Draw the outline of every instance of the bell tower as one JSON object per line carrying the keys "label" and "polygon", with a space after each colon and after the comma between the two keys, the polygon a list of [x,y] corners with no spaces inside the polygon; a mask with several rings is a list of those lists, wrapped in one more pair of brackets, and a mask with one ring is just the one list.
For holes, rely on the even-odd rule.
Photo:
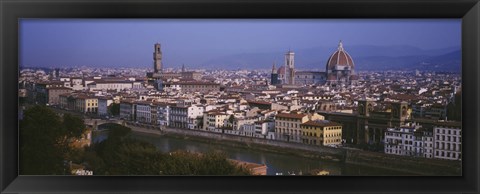
{"label": "bell tower", "polygon": [[154,46],[154,51],[153,55],[154,63],[154,73],[157,73],[162,72],[162,58],[161,45],[158,43],[157,42]]}
{"label": "bell tower", "polygon": [[285,55],[285,72],[286,84],[293,85],[295,84],[295,75],[294,58],[294,51],[293,53],[290,49]]}

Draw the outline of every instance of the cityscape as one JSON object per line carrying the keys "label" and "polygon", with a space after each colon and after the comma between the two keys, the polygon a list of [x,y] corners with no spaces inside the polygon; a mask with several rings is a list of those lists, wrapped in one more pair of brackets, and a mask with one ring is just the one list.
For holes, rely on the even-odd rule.
{"label": "cityscape", "polygon": [[[43,65],[19,64],[20,174],[105,175],[306,175],[314,176],[357,175],[401,176],[406,175],[461,176],[462,145],[461,104],[462,86],[460,50],[448,44],[447,49],[420,50],[403,46],[401,52],[412,52],[416,55],[380,57],[374,56],[390,47],[369,50],[371,57],[361,53],[366,47],[351,45],[347,40],[337,39],[335,45],[324,45],[327,51],[316,56],[311,65],[306,63],[308,49],[278,48],[284,50],[273,54],[244,54],[218,58],[205,65],[182,64],[178,58],[175,65],[166,62],[168,56],[186,57],[186,53],[166,54],[170,52],[163,42],[153,41],[148,45],[150,65],[117,67],[113,66]],[[459,39],[460,33],[446,36]],[[420,56],[421,52],[430,53],[429,57]],[[270,62],[265,64],[263,58],[269,58]]]}

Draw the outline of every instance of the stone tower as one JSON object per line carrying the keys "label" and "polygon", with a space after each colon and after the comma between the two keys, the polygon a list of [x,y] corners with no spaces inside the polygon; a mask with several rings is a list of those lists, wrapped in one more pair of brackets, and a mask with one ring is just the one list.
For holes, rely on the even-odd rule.
{"label": "stone tower", "polygon": [[274,85],[279,84],[278,77],[278,75],[277,70],[275,66],[275,61],[272,66],[271,80],[271,84]]}
{"label": "stone tower", "polygon": [[295,77],[294,60],[294,52],[293,52],[289,50],[285,55],[285,83],[290,85],[294,85],[295,83]]}
{"label": "stone tower", "polygon": [[154,51],[153,55],[154,63],[154,73],[157,73],[162,72],[162,58],[161,45],[158,43],[157,42],[154,46]]}

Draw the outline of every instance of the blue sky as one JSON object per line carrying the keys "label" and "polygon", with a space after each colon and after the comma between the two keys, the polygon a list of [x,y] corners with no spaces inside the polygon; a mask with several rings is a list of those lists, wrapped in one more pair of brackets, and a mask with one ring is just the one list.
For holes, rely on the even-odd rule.
{"label": "blue sky", "polygon": [[290,49],[295,50],[316,47],[327,47],[336,46],[340,39],[347,45],[375,45],[379,46],[402,45],[408,45],[426,49],[433,49],[460,46],[461,42],[461,19],[444,19],[440,20],[424,19],[409,20],[391,19],[362,20],[358,19],[342,20],[337,19],[283,20],[252,19],[244,20],[167,19],[56,19],[22,19],[20,23],[20,63],[24,66],[40,66],[44,67],[57,66],[125,66],[150,67],[153,62],[153,44],[157,42],[161,43],[164,56],[164,62],[166,67],[179,67],[182,63],[189,64],[201,63],[214,58],[233,54],[246,53],[278,52]]}

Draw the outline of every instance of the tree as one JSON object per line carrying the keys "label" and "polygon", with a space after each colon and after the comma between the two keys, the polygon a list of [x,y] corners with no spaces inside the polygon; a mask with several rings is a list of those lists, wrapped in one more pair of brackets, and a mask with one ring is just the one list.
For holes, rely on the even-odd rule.
{"label": "tree", "polygon": [[86,127],[82,118],[74,116],[68,113],[67,113],[63,115],[63,127],[66,131],[64,132],[67,134],[67,138],[78,138],[86,131]]}
{"label": "tree", "polygon": [[109,134],[107,139],[102,142],[94,144],[87,152],[84,159],[91,167],[97,175],[249,175],[250,171],[244,168],[236,166],[226,159],[226,155],[222,153],[212,152],[204,154],[200,154],[181,151],[170,153],[160,153],[153,144],[140,140],[129,138],[130,129],[126,127],[116,124],[107,124],[103,126],[109,129]]}
{"label": "tree", "polygon": [[24,114],[24,119],[20,121],[20,174],[29,175],[37,175],[62,174],[66,173],[64,166],[64,161],[69,159],[73,152],[70,146],[70,142],[72,138],[80,138],[86,129],[83,119],[64,113],[63,118],[59,116],[52,110],[44,106],[37,105],[26,110]]}

